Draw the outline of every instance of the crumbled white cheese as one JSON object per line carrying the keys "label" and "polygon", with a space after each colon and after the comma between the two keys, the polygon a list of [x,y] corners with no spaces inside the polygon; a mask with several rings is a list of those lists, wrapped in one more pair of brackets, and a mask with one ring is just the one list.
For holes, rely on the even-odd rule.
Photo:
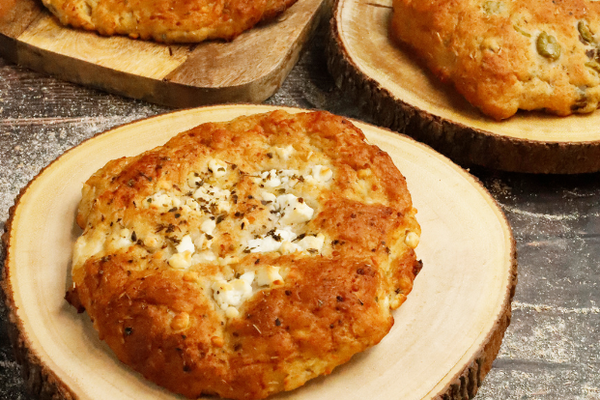
{"label": "crumbled white cheese", "polygon": [[200,211],[200,208],[197,202],[192,198],[187,198],[185,202],[185,203],[184,207],[189,207],[189,209],[197,212]]}
{"label": "crumbled white cheese", "polygon": [[104,236],[101,237],[102,232],[98,230],[93,233],[93,235],[98,237],[89,237],[85,235],[80,236],[77,240],[74,247],[73,258],[73,265],[79,265],[84,263],[87,259],[103,250],[104,246]]}
{"label": "crumbled white cheese", "polygon": [[252,253],[263,252],[270,252],[279,250],[283,242],[275,240],[272,236],[263,237],[249,240],[248,247]]}
{"label": "crumbled white cheese", "polygon": [[420,239],[419,235],[414,232],[410,232],[409,231],[405,238],[405,244],[409,247],[413,249],[417,247],[420,241]]}
{"label": "crumbled white cheese", "polygon": [[193,193],[193,197],[197,200],[201,202],[210,203],[215,203],[219,201],[227,201],[232,193],[228,190],[223,190],[217,187],[210,185],[205,184],[199,188]]}
{"label": "crumbled white cheese", "polygon": [[215,159],[211,159],[208,165],[209,169],[212,173],[215,178],[219,178],[224,176],[227,172],[227,164],[224,162],[220,160]]}
{"label": "crumbled white cheese", "polygon": [[295,175],[300,175],[300,173],[298,170],[288,169],[283,169],[278,171],[278,174],[283,177],[291,177]]}
{"label": "crumbled white cheese", "polygon": [[325,238],[323,234],[320,233],[316,236],[305,236],[304,238],[297,242],[299,248],[304,251],[308,251],[309,249],[313,249],[321,253],[323,247]]}
{"label": "crumbled white cheese", "polygon": [[231,203],[228,201],[219,201],[217,204],[217,212],[222,213],[229,212],[231,209]]}
{"label": "crumbled white cheese", "polygon": [[288,241],[283,242],[278,250],[283,254],[289,254],[293,253],[297,251],[315,251],[321,253],[323,249],[325,236],[323,234],[319,234],[316,236],[306,236],[300,240],[296,242]]}
{"label": "crumbled white cheese", "polygon": [[263,187],[271,189],[279,187],[288,188],[293,188],[297,184],[299,179],[298,177],[301,176],[300,172],[296,170],[282,170],[270,169],[272,170],[260,172],[258,177],[255,178],[255,182]]}
{"label": "crumbled white cheese", "polygon": [[255,272],[253,271],[249,271],[247,272],[246,272],[239,277],[239,279],[244,281],[251,285],[255,277]]}
{"label": "crumbled white cheese", "polygon": [[190,173],[187,179],[187,183],[189,187],[194,188],[202,186],[204,178],[197,173]]}
{"label": "crumbled white cheese", "polygon": [[274,233],[274,236],[281,238],[282,241],[291,241],[297,237],[297,235],[293,232],[289,226],[285,226],[280,229],[276,229]]}
{"label": "crumbled white cheese", "polygon": [[161,247],[162,242],[159,236],[154,234],[148,234],[143,240],[144,245],[150,249],[151,250],[156,250]]}
{"label": "crumbled white cheese", "polygon": [[289,145],[285,147],[275,147],[276,152],[280,158],[284,160],[288,160],[291,155],[295,150],[292,145]]}
{"label": "crumbled white cheese", "polygon": [[299,246],[289,241],[284,241],[281,245],[279,249],[279,251],[283,254],[290,254],[301,250]]}
{"label": "crumbled white cheese", "polygon": [[264,236],[249,240],[248,245],[249,250],[253,253],[262,252],[267,252],[278,251],[284,243],[288,243],[296,238],[296,234],[289,229],[289,227],[285,227],[281,229],[277,229],[271,233]]}
{"label": "crumbled white cheese", "polygon": [[131,234],[132,234],[130,230],[126,228],[122,228],[119,232],[115,240],[114,246],[116,249],[128,247],[132,245],[133,243],[131,239]]}
{"label": "crumbled white cheese", "polygon": [[333,171],[328,167],[321,165],[314,165],[311,169],[311,174],[317,182],[323,183],[327,182],[331,180],[333,176]]}
{"label": "crumbled white cheese", "polygon": [[186,251],[190,251],[188,252],[193,253],[195,252],[195,248],[191,238],[189,234],[182,237],[182,238],[180,242],[176,247],[176,249],[178,253],[182,253]]}
{"label": "crumbled white cheese", "polygon": [[281,181],[277,173],[277,170],[273,169],[269,171],[265,171],[261,173],[261,177],[264,183],[264,186],[268,188],[273,188],[277,187],[281,185]]}
{"label": "crumbled white cheese", "polygon": [[234,307],[231,306],[226,309],[225,314],[227,318],[234,318],[238,316],[239,316],[239,311]]}
{"label": "crumbled white cheese", "polygon": [[277,200],[281,210],[281,214],[280,223],[287,225],[295,223],[307,222],[313,217],[314,210],[309,206],[300,198],[292,194],[286,194],[278,196]]}
{"label": "crumbled white cheese", "polygon": [[252,285],[255,275],[255,271],[249,271],[240,276],[238,279],[234,279],[230,281],[222,280],[215,281],[211,286],[213,293],[213,297],[222,310],[226,310],[230,307],[238,307],[247,299],[252,296]]}
{"label": "crumbled white cheese", "polygon": [[203,249],[208,246],[208,241],[206,240],[206,236],[203,234],[195,234],[192,240],[195,247],[195,249]]}
{"label": "crumbled white cheese", "polygon": [[168,261],[169,265],[174,268],[179,269],[185,269],[189,268],[192,264],[192,252],[187,251],[180,253],[176,253],[171,256]]}
{"label": "crumbled white cheese", "polygon": [[299,182],[299,176],[301,176],[300,172],[296,170],[280,170],[279,173],[282,184],[282,186],[292,188]]}
{"label": "crumbled white cheese", "polygon": [[145,207],[149,207],[170,209],[174,207],[179,207],[181,204],[181,200],[178,198],[167,194],[161,190],[146,198],[143,204]]}
{"label": "crumbled white cheese", "polygon": [[213,262],[213,261],[217,260],[217,256],[212,251],[208,250],[200,252],[196,252],[193,256],[192,260],[194,264],[209,262]]}
{"label": "crumbled white cheese", "polygon": [[203,222],[202,223],[200,227],[201,231],[205,233],[205,234],[212,235],[214,232],[215,227],[216,229],[216,224],[215,220],[208,218],[210,219],[207,219]]}
{"label": "crumbled white cheese", "polygon": [[257,270],[257,282],[258,286],[269,286],[272,284],[279,284],[283,283],[283,279],[279,273],[280,267],[267,266]]}
{"label": "crumbled white cheese", "polygon": [[269,192],[265,191],[261,191],[259,195],[261,200],[275,202],[277,198],[275,195]]}

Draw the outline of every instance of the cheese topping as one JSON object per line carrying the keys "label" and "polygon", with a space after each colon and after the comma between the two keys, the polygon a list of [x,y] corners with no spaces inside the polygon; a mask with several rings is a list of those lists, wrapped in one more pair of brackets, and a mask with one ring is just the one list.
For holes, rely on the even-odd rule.
{"label": "cheese topping", "polygon": [[286,194],[278,197],[276,202],[280,205],[281,214],[280,223],[285,224],[291,224],[305,222],[309,221],[313,217],[314,210],[305,203],[303,199],[292,194]]}
{"label": "cheese topping", "polygon": [[181,204],[181,200],[176,197],[171,196],[163,191],[161,190],[150,196],[143,202],[144,207],[148,207],[159,208],[167,210],[175,207],[179,207]]}
{"label": "cheese topping", "polygon": [[333,171],[329,168],[325,166],[321,165],[316,165],[311,168],[311,174],[314,178],[317,181],[323,183],[328,182],[332,179],[333,175]]}
{"label": "cheese topping", "polygon": [[227,164],[224,162],[220,160],[215,159],[211,159],[209,162],[209,172],[213,172],[212,173],[215,178],[219,178],[224,176],[227,172]]}
{"label": "cheese topping", "polygon": [[195,247],[190,236],[191,235],[185,235],[180,241],[178,245],[174,248],[178,251],[169,258],[168,263],[174,268],[181,269],[185,269],[189,268],[192,264],[192,255],[195,251]]}
{"label": "cheese topping", "polygon": [[189,268],[192,264],[192,260],[191,253],[188,251],[181,253],[176,253],[171,256],[168,261],[169,265],[174,268],[179,269],[185,269]]}
{"label": "cheese topping", "polygon": [[[223,246],[222,238],[230,233],[219,229],[219,223],[226,218],[236,218],[242,232],[233,239],[239,241],[236,247],[240,253],[256,253],[279,252],[284,255],[296,252],[320,253],[323,249],[325,238],[323,234],[305,234],[305,226],[315,216],[315,210],[301,197],[305,192],[309,199],[310,204],[314,204],[314,189],[304,189],[303,184],[325,185],[333,179],[333,171],[325,165],[309,165],[301,170],[291,169],[272,169],[261,171],[249,176],[234,166],[217,159],[210,159],[204,170],[190,173],[181,186],[159,182],[157,191],[143,200],[142,208],[172,217],[172,222],[158,224],[153,232],[146,229],[142,237],[120,219],[110,223],[111,230],[108,242],[104,233],[98,229],[100,237],[94,238],[82,236],[75,247],[74,261],[83,265],[83,260],[101,252],[127,249],[136,244],[143,246],[156,257],[165,257],[169,267],[184,270],[203,263],[216,263],[227,266],[243,258],[243,254],[219,257],[221,250],[214,246]],[[263,266],[231,280],[217,279],[211,285],[214,300],[228,318],[238,316],[237,308],[257,290],[284,282],[278,266]],[[233,177],[234,171],[243,179],[250,179],[254,185],[253,191],[260,202],[257,216],[250,218],[237,211],[233,216],[232,209],[239,210],[239,201],[252,201],[253,195],[241,200]],[[276,156],[287,161],[296,151],[293,146],[275,147]],[[261,224],[252,224],[249,219],[257,218],[261,218]]]}
{"label": "cheese topping", "polygon": [[230,190],[221,190],[220,188],[212,186],[213,185],[203,184],[194,192],[193,196],[200,204],[205,203],[209,205],[214,204],[216,205],[219,202],[228,200],[231,194]]}
{"label": "cheese topping", "polygon": [[295,149],[290,145],[289,145],[285,147],[275,147],[275,149],[279,157],[285,161],[287,161],[291,155],[295,152]]}
{"label": "cheese topping", "polygon": [[414,249],[418,246],[420,239],[419,235],[414,232],[410,231],[412,232],[408,232],[405,238],[405,244],[409,247],[413,249]]}
{"label": "cheese topping", "polygon": [[200,227],[201,231],[209,235],[213,234],[216,227],[216,221],[212,219],[208,218],[210,219],[207,219],[202,223]]}
{"label": "cheese topping", "polygon": [[248,244],[248,248],[251,253],[262,253],[266,252],[279,251],[283,254],[289,254],[298,251],[306,251],[312,253],[320,253],[323,248],[325,238],[323,234],[311,235],[303,235],[299,240],[296,234],[289,230],[282,229],[279,229],[268,232],[265,236],[250,240]]}
{"label": "cheese topping", "polygon": [[238,277],[231,280],[219,279],[215,280],[211,285],[212,295],[219,308],[224,311],[226,316],[230,318],[237,316],[239,312],[238,308],[248,299],[261,289],[267,286],[278,285],[283,284],[283,279],[279,272],[280,268],[273,266],[265,266],[254,271],[248,271]]}
{"label": "cheese topping", "polygon": [[195,248],[191,238],[190,235],[185,235],[181,240],[179,244],[176,247],[177,252],[182,253],[186,251],[190,251],[188,252],[193,253],[195,252]]}
{"label": "cheese topping", "polygon": [[255,276],[255,271],[248,271],[240,276],[239,278],[228,281],[222,279],[214,282],[211,286],[213,293],[213,297],[222,310],[226,310],[230,307],[238,307],[247,299],[252,296],[253,292],[252,286]]}
{"label": "cheese topping", "polygon": [[280,267],[268,266],[263,268],[262,268],[257,271],[257,282],[258,286],[269,286],[273,284],[283,284],[283,279],[279,273]]}
{"label": "cheese topping", "polygon": [[249,240],[248,245],[249,250],[253,253],[258,252],[270,252],[279,250],[284,242],[293,240],[296,236],[291,230],[287,229],[274,229],[276,230],[269,231],[266,235]]}
{"label": "cheese topping", "polygon": [[125,229],[121,229],[117,236],[114,238],[114,242],[113,245],[115,249],[123,248],[127,248],[131,246],[134,242],[131,240],[132,234],[132,233],[129,229],[123,228]]}

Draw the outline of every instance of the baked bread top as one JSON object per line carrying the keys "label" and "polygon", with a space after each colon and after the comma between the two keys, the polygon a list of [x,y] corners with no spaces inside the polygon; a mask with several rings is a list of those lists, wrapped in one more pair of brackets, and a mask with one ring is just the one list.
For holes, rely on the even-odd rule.
{"label": "baked bread top", "polygon": [[62,24],[84,29],[96,31],[103,35],[127,35],[132,38],[149,39],[169,43],[174,42],[187,43],[200,42],[207,39],[232,39],[261,21],[273,18],[292,5],[297,0],[192,0],[186,1],[176,0],[43,0],[44,5],[57,16]]}
{"label": "baked bread top", "polygon": [[385,152],[365,142],[364,134],[347,120],[324,112],[293,114],[277,111],[267,114],[242,117],[226,123],[210,123],[199,126],[142,155],[111,161],[85,183],[76,222],[85,230],[75,245],[73,259],[73,286],[66,298],[82,310],[86,309],[100,335],[121,360],[152,381],[191,398],[207,393],[235,399],[258,399],[283,390],[291,390],[349,360],[352,355],[380,342],[394,323],[390,312],[404,303],[420,267],[414,251],[421,233],[405,180]]}
{"label": "baked bread top", "polygon": [[600,3],[586,0],[511,0],[393,0],[392,36],[409,46],[440,79],[451,82],[464,97],[484,113],[498,120],[511,117],[519,110],[541,110],[561,116],[577,113],[588,113],[597,109],[600,98],[599,19]]}

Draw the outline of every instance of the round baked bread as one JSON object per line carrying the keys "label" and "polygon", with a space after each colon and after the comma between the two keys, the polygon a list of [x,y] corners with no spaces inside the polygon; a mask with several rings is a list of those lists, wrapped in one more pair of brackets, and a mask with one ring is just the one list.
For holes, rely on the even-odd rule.
{"label": "round baked bread", "polygon": [[523,0],[519,1],[497,0],[393,0],[391,35],[409,46],[439,78],[450,81],[467,100],[486,114],[498,120],[513,116],[519,110],[541,110],[562,116],[574,113],[588,113],[597,109],[600,98],[600,2],[587,0]]}
{"label": "round baked bread", "polygon": [[127,35],[133,38],[150,39],[160,42],[176,42],[185,43],[200,42],[207,39],[232,39],[261,21],[273,18],[292,5],[297,0],[133,0],[43,0],[44,5],[57,16],[62,24],[84,29],[96,31],[103,35]]}
{"label": "round baked bread", "polygon": [[376,344],[387,334],[393,323],[391,312],[404,302],[422,265],[415,257],[420,231],[405,180],[385,151],[366,143],[363,133],[348,121],[325,112],[293,114],[279,111],[242,117],[226,123],[207,123],[180,134],[164,145],[138,156],[112,160],[85,183],[76,222],[85,230],[75,244],[73,259],[73,286],[66,299],[88,313],[101,337],[121,360],[155,383],[191,398],[207,393],[235,399],[258,399],[283,390],[291,390],[349,360],[355,354]]}

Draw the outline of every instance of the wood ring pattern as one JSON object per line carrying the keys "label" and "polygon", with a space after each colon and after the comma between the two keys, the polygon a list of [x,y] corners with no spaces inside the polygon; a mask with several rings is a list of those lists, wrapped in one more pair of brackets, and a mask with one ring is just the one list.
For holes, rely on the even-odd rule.
{"label": "wood ring pattern", "polygon": [[[516,251],[511,229],[496,203],[477,180],[445,157],[405,136],[355,121],[370,141],[388,152],[407,179],[423,232],[417,255],[424,261],[424,266],[407,301],[394,315],[396,322],[390,333],[378,346],[358,355],[326,377],[317,378],[298,390],[276,395],[274,399],[319,399],[342,395],[346,399],[361,399],[365,397],[415,399],[468,399],[474,395],[491,366],[510,320],[512,299],[516,283]],[[119,362],[105,344],[99,340],[86,314],[79,315],[62,299],[70,281],[68,274],[72,244],[79,234],[74,218],[82,183],[86,178],[112,158],[135,154],[166,142],[170,136],[204,122],[229,120],[237,116],[269,111],[276,107],[244,105],[230,105],[187,110],[138,121],[97,135],[65,153],[47,167],[23,189],[11,210],[3,239],[7,250],[2,287],[9,313],[11,338],[31,392],[41,399],[87,399],[178,398],[145,380]],[[303,110],[285,108],[289,113]]]}

